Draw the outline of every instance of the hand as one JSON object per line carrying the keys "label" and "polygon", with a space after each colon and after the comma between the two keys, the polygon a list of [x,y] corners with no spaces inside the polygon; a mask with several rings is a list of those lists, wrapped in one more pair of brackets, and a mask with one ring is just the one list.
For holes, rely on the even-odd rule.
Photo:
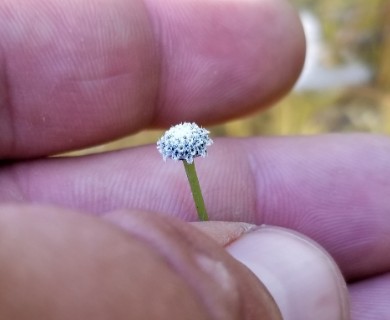
{"label": "hand", "polygon": [[[163,163],[153,146],[81,158],[57,158],[29,161],[21,159],[48,155],[103,142],[148,127],[165,126],[185,120],[197,121],[203,125],[237,116],[266,105],[287,91],[296,79],[302,64],[304,49],[302,32],[292,9],[282,1],[228,1],[224,2],[172,1],[101,1],[97,7],[90,2],[3,0],[0,5],[0,64],[1,120],[0,151],[2,159],[20,159],[4,162],[0,174],[0,201],[14,203],[2,207],[0,218],[0,281],[0,318],[25,319],[127,318],[142,319],[182,319],[188,316],[195,319],[218,318],[246,319],[260,315],[265,319],[278,319],[278,312],[264,287],[245,269],[223,250],[224,245],[238,259],[249,265],[249,257],[238,245],[247,246],[248,238],[259,234],[256,244],[260,246],[263,233],[256,231],[242,236],[248,225],[197,225],[220,242],[219,247],[194,228],[175,219],[194,221],[196,215],[182,168],[175,163]],[[335,135],[309,138],[283,138],[219,139],[207,159],[197,163],[206,203],[212,219],[284,226],[305,234],[319,243],[333,256],[350,284],[352,314],[355,320],[389,316],[386,293],[389,289],[388,241],[390,225],[387,220],[390,173],[388,167],[389,142],[387,138],[361,135]],[[284,250],[268,252],[265,257],[277,274],[280,256],[302,263],[292,249],[301,242],[285,236]],[[204,269],[208,260],[199,260],[199,255],[222,263],[233,286],[225,288],[216,279],[222,272]],[[320,266],[324,263],[320,249],[307,249],[307,255]],[[304,279],[308,270],[303,266],[292,271],[291,278]],[[311,290],[321,295],[323,282],[313,280]],[[280,292],[296,292],[297,283],[286,283]],[[342,303],[336,299],[328,304],[328,312],[335,312]],[[310,319],[317,306],[309,304],[306,311]],[[163,213],[172,219],[163,218],[149,211]],[[34,203],[55,205],[51,207],[35,207]],[[276,296],[278,288],[267,288]]]}

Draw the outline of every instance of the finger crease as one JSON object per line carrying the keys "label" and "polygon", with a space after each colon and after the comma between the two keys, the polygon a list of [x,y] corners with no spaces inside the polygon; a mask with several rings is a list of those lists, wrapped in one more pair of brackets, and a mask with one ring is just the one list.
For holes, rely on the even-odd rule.
{"label": "finger crease", "polygon": [[16,127],[15,122],[14,107],[12,99],[11,87],[10,82],[10,78],[7,61],[4,51],[0,45],[0,54],[1,60],[0,71],[0,114],[2,121],[0,131],[1,134],[0,147],[2,150],[1,158],[7,158],[12,154],[16,147]]}
{"label": "finger crease", "polygon": [[150,25],[152,30],[153,41],[155,45],[156,52],[158,65],[157,70],[158,75],[157,78],[157,83],[155,96],[155,100],[153,106],[153,115],[150,120],[150,125],[155,125],[159,116],[159,110],[163,110],[163,104],[162,93],[164,89],[163,86],[163,74],[165,58],[164,52],[161,39],[162,37],[162,25],[156,15],[153,15],[147,1],[145,0],[143,2],[148,19]]}

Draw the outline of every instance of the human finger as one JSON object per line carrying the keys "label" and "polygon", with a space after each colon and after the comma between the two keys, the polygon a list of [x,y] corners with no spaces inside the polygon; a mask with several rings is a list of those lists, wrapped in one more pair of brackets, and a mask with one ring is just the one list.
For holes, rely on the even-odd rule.
{"label": "human finger", "polygon": [[346,283],[336,263],[318,244],[300,234],[281,228],[266,226],[261,226],[245,234],[237,240],[226,246],[227,251],[256,274],[268,289],[278,305],[284,320],[307,320],[311,319],[324,320],[332,319],[337,320],[350,320],[349,300]]}
{"label": "human finger", "polygon": [[[335,258],[348,280],[376,275],[390,270],[390,257],[387,253],[390,234],[389,212],[390,174],[389,168],[390,138],[371,135],[327,135],[312,137],[230,139],[217,139],[207,159],[197,159],[196,164],[210,218],[214,220],[240,221],[261,224],[278,225],[301,232],[318,242]],[[147,146],[123,151],[74,159],[50,159],[12,165],[0,170],[0,191],[1,201],[13,201],[50,203],[100,214],[121,208],[135,208],[162,213],[190,221],[196,220],[196,212],[184,171],[180,163],[162,161],[154,146]]]}
{"label": "human finger", "polygon": [[20,206],[1,206],[0,215],[0,257],[2,262],[0,266],[0,318],[20,320],[27,319],[168,319],[172,320],[187,319],[255,319],[274,320],[281,319],[278,309],[269,293],[253,274],[225,252],[223,248],[203,234],[183,222],[139,211],[117,213],[121,223],[120,228],[111,222],[68,210],[52,207]]}
{"label": "human finger", "polygon": [[265,106],[283,94],[292,86],[302,67],[304,54],[304,37],[297,15],[288,2],[267,0],[245,1],[237,0],[225,1],[133,0],[95,1],[45,0],[32,2],[28,0],[8,0],[0,2],[0,38],[1,42],[0,61],[0,158],[34,157],[51,154],[104,142],[151,126],[165,126],[184,120],[198,121],[204,124],[231,118]]}
{"label": "human finger", "polygon": [[[281,312],[282,318],[286,320],[324,319],[343,320],[349,320],[349,311],[348,294],[346,284],[337,266],[331,257],[313,241],[297,233],[286,229],[273,227],[257,227],[253,225],[242,223],[211,221],[210,222],[192,223],[192,226],[214,239],[221,247],[225,247],[228,252],[252,271],[267,287]],[[135,231],[144,234],[144,230],[135,223],[132,216],[129,222],[127,213],[122,213],[108,215],[104,217],[127,230]],[[158,234],[149,233],[148,239],[154,243]],[[220,270],[215,271],[221,276]],[[204,239],[200,243],[204,245]]]}
{"label": "human finger", "polygon": [[207,221],[209,222],[195,222],[191,224],[211,237],[237,259],[245,265],[260,278],[270,292],[277,303],[285,320],[297,319],[301,320],[310,319],[339,320],[344,319],[349,320],[350,313],[347,286],[338,267],[334,261],[318,244],[300,234],[284,228],[269,226],[257,226],[245,223],[233,222]]}
{"label": "human finger", "polygon": [[361,320],[370,319],[374,320],[379,319],[386,319],[390,318],[390,308],[389,304],[390,290],[390,272],[362,281],[358,281],[349,285],[351,305],[351,314],[353,320]]}

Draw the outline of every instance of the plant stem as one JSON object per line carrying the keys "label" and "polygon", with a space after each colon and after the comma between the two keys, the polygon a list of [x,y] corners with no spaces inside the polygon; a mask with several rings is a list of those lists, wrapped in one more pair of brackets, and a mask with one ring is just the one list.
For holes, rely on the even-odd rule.
{"label": "plant stem", "polygon": [[209,221],[205,206],[198,178],[197,176],[194,162],[193,161],[190,165],[186,160],[183,160],[183,162],[187,177],[189,181],[193,197],[197,211],[198,215],[200,221]]}

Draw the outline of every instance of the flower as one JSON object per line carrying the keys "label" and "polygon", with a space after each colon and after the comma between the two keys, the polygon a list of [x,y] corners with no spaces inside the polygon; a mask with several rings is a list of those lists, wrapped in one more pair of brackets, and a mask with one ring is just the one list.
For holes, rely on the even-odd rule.
{"label": "flower", "polygon": [[209,131],[203,128],[200,128],[197,124],[185,122],[171,127],[157,142],[157,149],[162,154],[164,161],[168,158],[175,160],[186,160],[188,164],[193,162],[194,158],[200,156],[205,157],[207,154],[207,147],[211,145],[213,142],[208,135]]}

